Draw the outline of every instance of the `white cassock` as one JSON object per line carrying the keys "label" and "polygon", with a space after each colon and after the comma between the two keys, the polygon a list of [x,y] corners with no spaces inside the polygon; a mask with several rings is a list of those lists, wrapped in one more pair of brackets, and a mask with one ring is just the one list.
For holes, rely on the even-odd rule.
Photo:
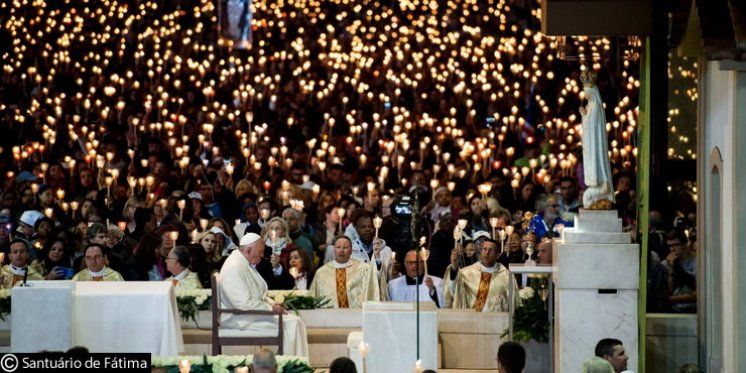
{"label": "white cassock", "polygon": [[[220,272],[221,276],[221,307],[243,310],[262,310],[271,311],[274,301],[266,295],[267,285],[265,281],[238,250],[234,250],[226,260]],[[308,347],[305,323],[297,316],[286,314],[283,318],[283,355],[308,357]],[[226,328],[256,331],[258,335],[276,333],[278,328],[276,316],[259,316],[222,314],[221,319],[221,326]]]}
{"label": "white cassock", "polygon": [[[416,301],[416,293],[415,288],[419,286],[419,296],[420,302],[433,302],[432,298],[430,295],[428,287],[421,282],[418,286],[414,284],[408,284],[408,277],[405,275],[392,280],[388,284],[388,290],[389,300],[397,302],[412,302]],[[442,290],[442,279],[438,277],[428,275],[433,281],[437,299],[438,299],[437,307],[445,307],[445,303]]]}

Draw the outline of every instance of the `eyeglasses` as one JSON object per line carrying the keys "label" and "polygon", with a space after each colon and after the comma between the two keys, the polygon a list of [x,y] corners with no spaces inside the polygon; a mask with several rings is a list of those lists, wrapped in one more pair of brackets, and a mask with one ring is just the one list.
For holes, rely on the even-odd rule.
{"label": "eyeglasses", "polygon": [[493,248],[483,247],[482,246],[481,251],[486,251],[492,253],[497,252],[498,250],[497,248]]}
{"label": "eyeglasses", "polygon": [[171,260],[178,261],[178,258],[168,257],[165,259],[166,261]]}

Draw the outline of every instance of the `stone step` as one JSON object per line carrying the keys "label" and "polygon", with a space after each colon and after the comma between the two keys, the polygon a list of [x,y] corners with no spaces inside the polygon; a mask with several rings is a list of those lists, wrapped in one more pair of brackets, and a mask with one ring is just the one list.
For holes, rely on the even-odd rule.
{"label": "stone step", "polygon": [[603,220],[584,218],[576,215],[574,225],[574,229],[579,232],[616,233],[621,233],[623,228],[622,222],[622,218],[616,218],[612,220],[603,219]]}
{"label": "stone step", "polygon": [[583,244],[627,244],[631,243],[631,238],[630,234],[625,232],[617,233],[579,232],[574,229],[567,228],[562,231],[562,239],[564,243]]}
{"label": "stone step", "polygon": [[615,220],[619,218],[617,210],[591,210],[579,209],[579,217],[585,220]]}

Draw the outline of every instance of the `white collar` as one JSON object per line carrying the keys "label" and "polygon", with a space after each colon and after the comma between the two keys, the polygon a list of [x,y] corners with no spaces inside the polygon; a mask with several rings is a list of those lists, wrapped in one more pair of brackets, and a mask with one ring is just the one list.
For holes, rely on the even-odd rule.
{"label": "white collar", "polygon": [[482,272],[493,273],[497,271],[498,269],[498,265],[496,262],[492,267],[488,267],[484,266],[481,262],[479,264]]}
{"label": "white collar", "polygon": [[106,271],[106,267],[103,267],[102,270],[98,271],[99,272],[94,272],[89,269],[88,270],[89,274],[93,277],[103,277]]}
{"label": "white collar", "polygon": [[352,264],[351,261],[351,259],[348,260],[348,261],[344,263],[340,263],[335,260],[334,259],[333,264],[334,268],[346,268]]}
{"label": "white collar", "polygon": [[187,269],[185,269],[177,275],[173,276],[173,279],[180,281],[187,277],[188,276],[190,271]]}
{"label": "white collar", "polygon": [[12,272],[16,275],[24,275],[25,273],[25,268],[28,268],[26,267],[16,267],[12,265],[9,265],[10,268]]}

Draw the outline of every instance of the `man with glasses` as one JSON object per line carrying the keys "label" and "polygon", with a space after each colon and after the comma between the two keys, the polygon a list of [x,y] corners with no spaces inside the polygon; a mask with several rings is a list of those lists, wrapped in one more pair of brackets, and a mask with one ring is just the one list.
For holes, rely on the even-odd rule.
{"label": "man with glasses", "polygon": [[388,283],[388,291],[390,300],[398,302],[410,302],[415,301],[417,295],[416,291],[419,290],[419,302],[433,302],[438,307],[445,305],[441,285],[442,279],[438,277],[425,274],[424,267],[424,261],[417,257],[417,251],[411,250],[406,254],[404,262],[405,270],[405,275],[397,278]]}
{"label": "man with glasses", "polygon": [[173,275],[164,281],[171,281],[175,290],[186,290],[201,289],[202,287],[197,274],[189,270],[188,268],[191,261],[191,258],[187,250],[184,246],[177,246],[170,251],[165,260],[167,271]]}
{"label": "man with glasses", "polygon": [[559,237],[561,228],[559,227],[572,226],[572,224],[563,220],[560,216],[559,212],[560,204],[556,195],[547,195],[549,196],[544,196],[537,200],[537,208],[539,212],[532,218],[529,224],[528,230],[534,233],[538,239],[545,237]]}
{"label": "man with glasses", "polygon": [[[453,308],[465,309],[470,308],[480,312],[508,312],[511,291],[515,294],[517,288],[508,270],[496,261],[499,254],[499,244],[491,238],[486,238],[480,251],[479,262],[460,269],[455,280],[450,287],[445,289],[447,299],[452,293],[453,301]],[[515,301],[518,302],[518,297],[514,296]]]}
{"label": "man with glasses", "polygon": [[121,274],[106,266],[107,262],[104,246],[94,243],[87,246],[82,254],[85,262],[86,268],[77,273],[72,279],[74,281],[123,281]]}

